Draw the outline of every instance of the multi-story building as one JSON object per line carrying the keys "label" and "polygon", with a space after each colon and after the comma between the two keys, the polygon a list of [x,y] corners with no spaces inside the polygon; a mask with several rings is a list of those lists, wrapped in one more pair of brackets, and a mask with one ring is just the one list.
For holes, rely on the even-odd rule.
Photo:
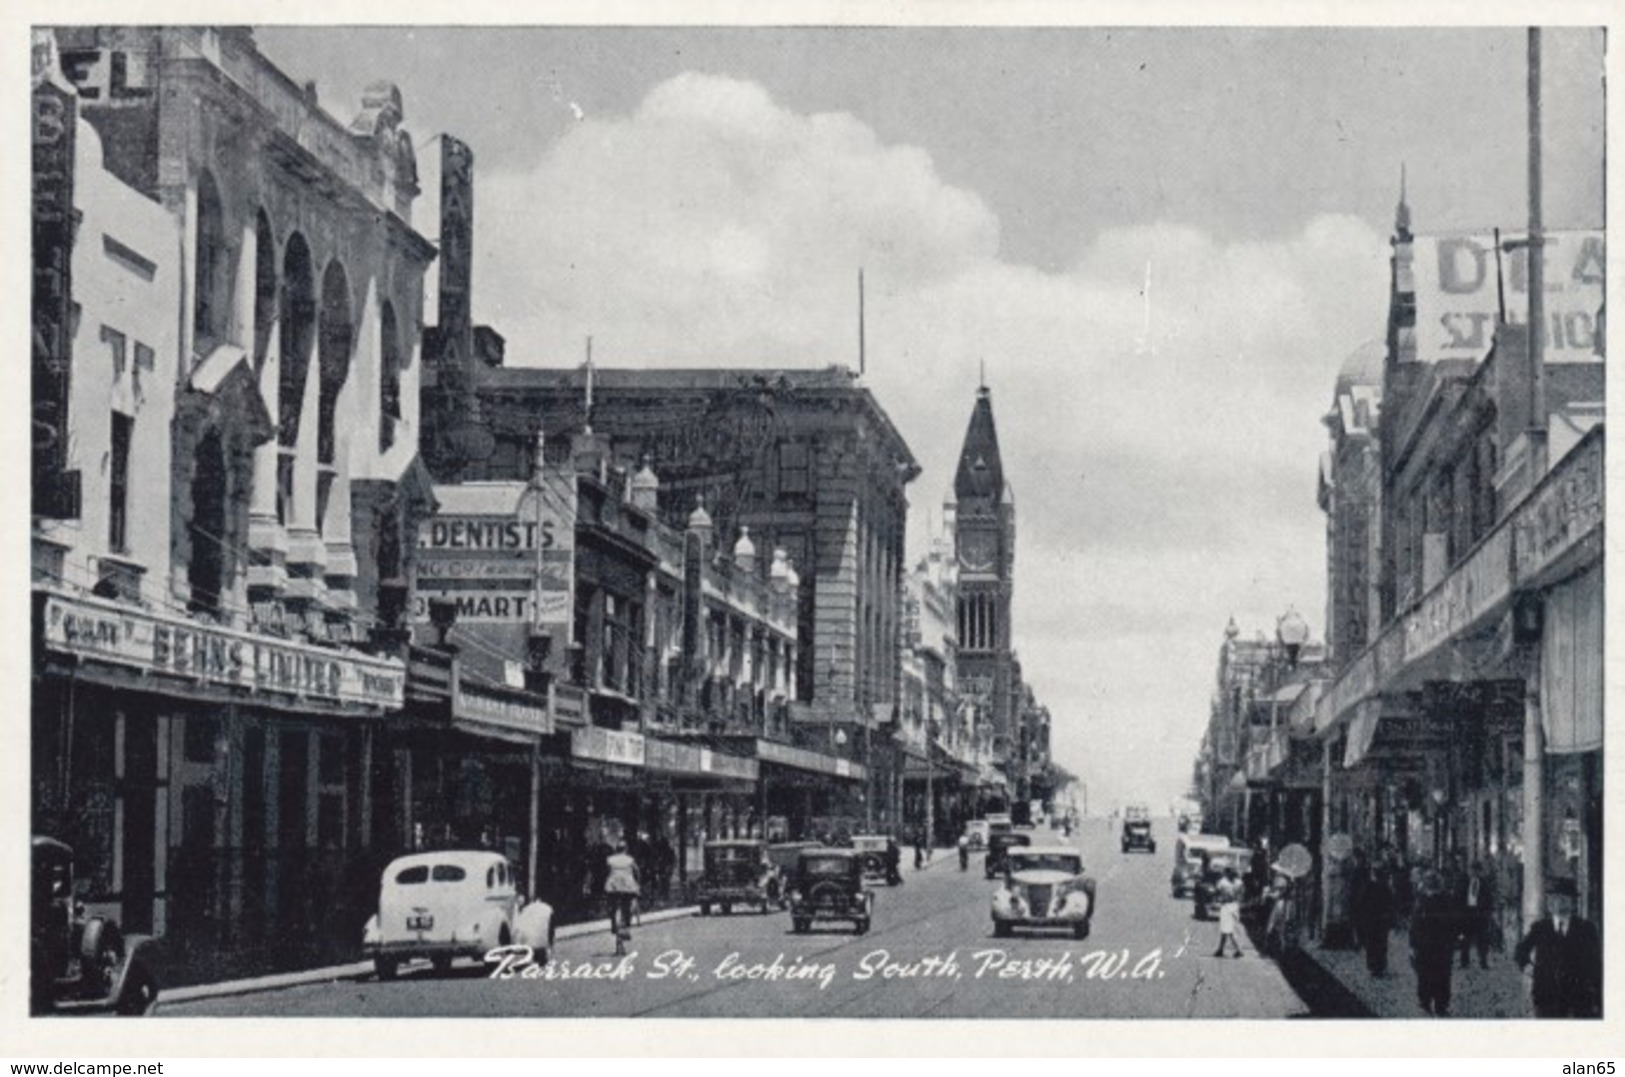
{"label": "multi-story building", "polygon": [[35,827],[74,842],[92,880],[91,903],[115,907],[128,929],[159,931],[196,946],[249,946],[261,938],[313,942],[360,929],[353,868],[381,834],[370,792],[380,720],[403,705],[404,665],[382,654],[404,598],[416,520],[433,505],[414,436],[420,294],[435,249],[410,224],[416,172],[399,93],[386,83],[371,86],[346,127],[260,54],[248,29],[75,27],[42,33],[36,51],[36,186],[50,193],[44,214],[78,218],[76,230],[36,223],[36,316],[56,328],[36,338],[36,407],[52,432],[35,472]]}
{"label": "multi-story building", "polygon": [[1339,675],[1321,699],[1315,725],[1327,742],[1328,825],[1367,847],[1386,845],[1409,859],[1437,863],[1473,858],[1496,869],[1504,930],[1510,935],[1538,911],[1542,874],[1575,878],[1586,916],[1601,917],[1602,564],[1603,448],[1602,236],[1595,233],[1549,233],[1540,244],[1546,272],[1538,356],[1531,353],[1527,246],[1486,235],[1417,236],[1402,200],[1396,227],[1381,412],[1379,611],[1364,647],[1338,657]]}

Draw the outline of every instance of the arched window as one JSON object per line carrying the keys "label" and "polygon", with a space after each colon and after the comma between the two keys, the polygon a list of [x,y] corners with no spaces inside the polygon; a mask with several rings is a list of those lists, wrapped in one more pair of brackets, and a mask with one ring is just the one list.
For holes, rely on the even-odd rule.
{"label": "arched window", "polygon": [[257,375],[262,369],[268,354],[270,337],[277,314],[277,286],[275,238],[267,215],[261,209],[256,218],[255,302],[254,313],[253,368]]}
{"label": "arched window", "polygon": [[290,449],[297,445],[302,405],[314,333],[316,308],[312,262],[309,248],[302,236],[296,233],[289,240],[283,260],[283,284],[279,317],[281,328],[278,402],[279,412],[279,444]]}
{"label": "arched window", "polygon": [[187,571],[190,593],[189,610],[218,614],[224,607],[224,593],[226,587],[227,473],[224,445],[219,430],[211,426],[196,446],[193,476],[191,486],[190,556]]}
{"label": "arched window", "polygon": [[320,465],[333,465],[336,457],[336,434],[335,427],[337,398],[348,376],[353,340],[350,299],[347,277],[341,264],[335,260],[329,264],[322,281],[318,342],[319,394],[317,457]]}
{"label": "arched window", "polygon": [[398,427],[402,420],[401,387],[402,352],[395,314],[392,305],[386,301],[382,307],[380,322],[380,350],[381,360],[379,434],[379,452],[386,453],[394,444]]}
{"label": "arched window", "polygon": [[202,356],[225,339],[230,325],[231,290],[230,285],[230,262],[222,204],[218,189],[210,173],[206,171],[199,175],[197,190],[197,206],[193,327],[195,352]]}

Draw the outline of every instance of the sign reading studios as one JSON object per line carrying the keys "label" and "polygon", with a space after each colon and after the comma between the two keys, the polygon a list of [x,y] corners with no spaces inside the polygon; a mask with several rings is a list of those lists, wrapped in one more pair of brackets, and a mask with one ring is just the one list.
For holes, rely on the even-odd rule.
{"label": "sign reading studios", "polygon": [[183,677],[203,684],[239,688],[292,697],[302,702],[315,701],[364,706],[373,710],[399,709],[404,703],[404,667],[397,661],[293,643],[250,633],[168,618],[109,602],[53,595],[46,598],[43,610],[43,642],[48,649],[152,673]]}
{"label": "sign reading studios", "polygon": [[[1490,348],[1503,293],[1508,321],[1525,324],[1528,319],[1527,246],[1522,236],[1501,235],[1502,253],[1498,256],[1493,234],[1416,237],[1413,247],[1416,300],[1415,359],[1426,363],[1446,359],[1481,359]],[[1544,311],[1541,325],[1547,362],[1598,361],[1598,316],[1603,304],[1605,243],[1601,232],[1547,232],[1543,242]]]}

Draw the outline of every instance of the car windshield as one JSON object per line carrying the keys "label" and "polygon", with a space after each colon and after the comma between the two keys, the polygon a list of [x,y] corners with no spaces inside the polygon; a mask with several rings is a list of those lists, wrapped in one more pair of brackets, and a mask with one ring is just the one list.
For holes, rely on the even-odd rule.
{"label": "car windshield", "polygon": [[848,874],[850,861],[841,857],[814,857],[801,860],[801,869],[803,873],[811,876],[828,877],[839,877]]}
{"label": "car windshield", "polygon": [[1064,872],[1070,874],[1078,874],[1082,871],[1080,858],[1063,854],[1032,854],[1018,853],[1011,856],[1011,868],[1012,872],[1035,871],[1047,871]]}

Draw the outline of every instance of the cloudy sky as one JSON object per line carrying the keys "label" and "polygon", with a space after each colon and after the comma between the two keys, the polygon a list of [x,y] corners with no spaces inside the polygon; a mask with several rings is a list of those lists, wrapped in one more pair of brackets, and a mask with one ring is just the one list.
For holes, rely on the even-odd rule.
{"label": "cloudy sky", "polygon": [[[504,333],[513,365],[578,365],[588,334],[603,366],[856,366],[856,269],[866,274],[868,382],[926,468],[911,490],[910,548],[917,557],[940,514],[984,362],[1018,513],[1015,637],[1027,676],[1055,716],[1055,755],[1088,782],[1091,807],[1179,795],[1206,721],[1218,646],[1230,615],[1251,635],[1293,605],[1321,632],[1324,602],[1324,524],[1314,499],[1332,382],[1343,357],[1384,331],[1388,242],[1403,164],[1417,231],[1518,229],[1526,219],[1525,33],[1521,28],[1256,30],[1252,29],[418,28],[259,30],[261,47],[297,79],[316,79],[324,105],[347,121],[369,80],[397,81],[421,157],[441,131],[463,138],[477,155],[475,317]],[[1554,228],[1602,225],[1602,35],[1555,29],[1545,38],[1546,220]]]}

